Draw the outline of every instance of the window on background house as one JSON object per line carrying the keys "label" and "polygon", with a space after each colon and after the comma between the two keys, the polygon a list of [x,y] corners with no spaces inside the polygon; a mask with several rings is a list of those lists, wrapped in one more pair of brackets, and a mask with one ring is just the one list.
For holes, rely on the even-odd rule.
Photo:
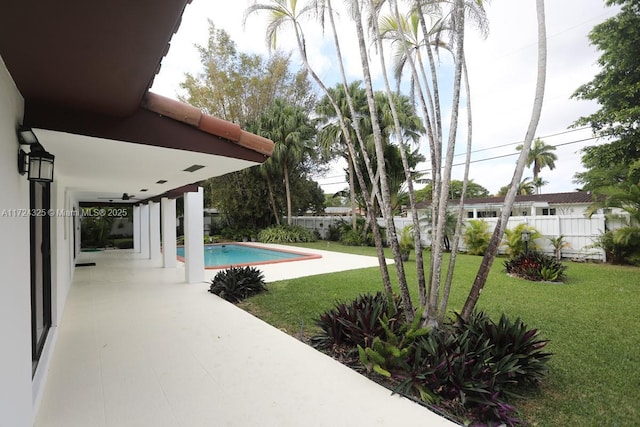
{"label": "window on background house", "polygon": [[554,208],[543,208],[542,211],[542,215],[545,216],[551,216],[556,215],[556,209]]}

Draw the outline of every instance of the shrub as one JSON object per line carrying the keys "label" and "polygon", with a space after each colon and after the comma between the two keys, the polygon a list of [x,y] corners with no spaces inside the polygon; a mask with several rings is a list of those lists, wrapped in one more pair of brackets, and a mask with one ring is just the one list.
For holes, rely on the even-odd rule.
{"label": "shrub", "polygon": [[564,240],[564,235],[560,235],[555,237],[547,237],[554,249],[554,254],[556,258],[556,259],[561,260],[562,258],[562,249],[565,248],[570,247],[570,244]]}
{"label": "shrub", "polygon": [[266,290],[263,273],[254,267],[246,266],[248,267],[231,267],[222,271],[218,272],[211,282],[210,292],[224,299],[233,303],[237,303],[250,296],[257,294]]}
{"label": "shrub", "polygon": [[362,294],[352,301],[337,303],[334,307],[320,315],[315,324],[321,329],[320,333],[311,338],[311,345],[319,349],[327,349],[337,346],[348,346],[354,349],[359,345],[364,346],[370,346],[375,337],[383,336],[384,328],[381,324],[382,317],[386,316],[389,323],[394,324],[398,321],[400,302],[395,298],[390,299],[384,294],[380,292],[374,294]]}
{"label": "shrub", "polygon": [[525,243],[522,239],[522,234],[526,229],[530,235],[530,240],[527,247],[530,252],[536,250],[537,246],[534,240],[543,237],[542,234],[533,227],[529,226],[525,223],[521,223],[512,229],[506,229],[503,244],[503,246],[507,247],[506,253],[512,258],[518,257],[525,252]]}
{"label": "shrub", "polygon": [[403,258],[403,261],[407,261],[409,258],[411,250],[415,249],[414,240],[413,226],[411,225],[409,226],[405,226],[402,230],[399,241],[400,252]]}
{"label": "shrub", "polygon": [[429,334],[419,338],[416,343],[414,361],[417,379],[434,394],[437,405],[452,414],[470,421],[472,425],[484,424],[493,425],[516,425],[520,422],[515,416],[515,408],[506,401],[501,385],[497,380],[499,370],[491,356],[491,344],[489,340],[480,340],[467,330],[463,332],[442,328],[432,330]]}
{"label": "shrub", "polygon": [[487,248],[492,234],[489,231],[489,224],[483,220],[474,219],[468,221],[465,227],[463,238],[468,254],[473,255],[483,255]]}
{"label": "shrub", "polygon": [[493,322],[484,312],[473,313],[470,321],[464,322],[459,316],[455,326],[458,332],[470,331],[470,337],[479,341],[488,340],[491,345],[490,352],[492,363],[496,363],[496,370],[497,378],[502,385],[512,384],[517,385],[537,384],[547,373],[549,369],[546,365],[552,354],[542,351],[549,341],[541,338],[537,329],[529,329],[519,317],[512,321],[503,313],[498,323]]}
{"label": "shrub", "polygon": [[426,389],[418,378],[419,370],[413,368],[409,361],[415,358],[413,353],[415,348],[414,343],[416,339],[429,333],[429,329],[421,327],[421,316],[415,316],[413,322],[398,323],[396,319],[389,319],[386,315],[381,318],[381,325],[384,331],[384,335],[375,337],[370,347],[358,346],[358,350],[360,361],[369,372],[373,371],[387,378],[395,380],[398,384],[394,391],[406,394],[418,394],[423,401],[433,402],[433,393]]}
{"label": "shrub", "polygon": [[[350,221],[341,220],[329,226],[329,230],[327,234],[328,240],[335,241],[339,241],[343,244],[350,246],[375,246],[375,242],[373,233],[363,217],[357,218],[356,229],[354,230]],[[384,227],[380,227],[380,232],[382,237],[383,245],[386,245],[386,235]]]}
{"label": "shrub", "polygon": [[317,240],[317,239],[314,233],[300,226],[294,225],[281,225],[279,226],[274,226],[261,230],[258,236],[258,241],[266,243],[292,243],[313,242]]}
{"label": "shrub", "polygon": [[343,232],[340,242],[345,245],[352,246],[366,246],[366,239],[363,235],[361,231],[351,229],[344,233]]}
{"label": "shrub", "polygon": [[634,242],[634,244],[627,244],[621,241],[616,234],[621,232],[619,231],[624,229],[620,229],[613,231],[607,231],[596,238],[592,246],[603,249],[605,252],[607,261],[613,264],[628,264],[640,266],[640,244]]}
{"label": "shrub", "polygon": [[[546,365],[552,354],[542,351],[548,342],[540,338],[537,330],[528,328],[519,318],[512,322],[503,314],[497,324],[481,312],[475,313],[467,323],[460,318],[454,323],[444,325],[417,339],[411,362],[411,379],[422,382],[421,386],[437,398],[438,405],[457,415],[470,419],[475,423],[501,423],[507,425],[519,424],[514,407],[508,403],[508,398],[516,396],[515,387],[538,383],[549,370]],[[430,400],[435,398],[427,393]]]}
{"label": "shrub", "polygon": [[341,223],[343,223],[343,221],[340,222],[332,224],[330,224],[326,235],[326,239],[329,241],[340,241],[341,237]]}
{"label": "shrub", "polygon": [[505,269],[507,273],[532,281],[540,281],[561,282],[565,280],[566,276],[565,272],[567,268],[562,262],[553,257],[534,251],[527,254],[522,254],[514,258],[504,262]]}
{"label": "shrub", "polygon": [[390,300],[382,293],[361,295],[352,302],[339,304],[321,315],[316,324],[323,330],[310,341],[314,347],[330,351],[335,356],[346,356],[352,364],[355,358],[355,346],[361,364],[369,374],[377,377],[396,392],[410,395],[440,408],[472,425],[517,425],[522,422],[517,418],[515,407],[509,403],[509,399],[518,396],[518,387],[537,385],[548,371],[547,363],[552,354],[544,351],[548,341],[541,338],[537,330],[528,328],[519,318],[512,322],[503,314],[497,324],[482,312],[476,313],[466,322],[459,318],[434,329],[425,329],[420,326],[420,315],[411,323],[404,322],[399,299]]}

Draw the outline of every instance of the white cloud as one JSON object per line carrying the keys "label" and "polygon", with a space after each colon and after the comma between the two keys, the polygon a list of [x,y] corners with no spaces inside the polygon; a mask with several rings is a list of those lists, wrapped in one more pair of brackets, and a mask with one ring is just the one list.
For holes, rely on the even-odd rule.
{"label": "white cloud", "polygon": [[[537,36],[535,4],[534,0],[518,1],[495,0],[487,5],[490,29],[489,37],[482,41],[472,28],[467,33],[466,52],[472,86],[474,151],[523,140],[530,117],[536,78],[536,52]],[[547,87],[543,112],[537,134],[553,145],[590,137],[589,130],[548,137],[566,130],[578,118],[596,110],[596,104],[568,99],[578,86],[590,80],[597,71],[598,54],[588,41],[587,35],[593,26],[616,13],[616,9],[605,7],[603,0],[563,0],[546,2],[548,45]],[[186,9],[180,29],[171,42],[171,47],[151,90],[174,98],[186,72],[194,73],[200,71],[200,60],[194,44],[205,44],[208,36],[207,18],[228,32],[240,51],[264,54],[268,51],[265,41],[266,15],[254,14],[243,25],[243,15],[251,0],[220,3],[204,0],[194,0]],[[515,153],[514,145],[475,153],[470,178],[494,192],[511,180],[516,156],[486,161],[477,160]],[[321,78],[333,86],[339,79],[339,72],[333,52],[333,42],[327,23],[326,32],[316,23],[305,23],[304,28],[310,62]],[[541,175],[548,183],[543,192],[572,191],[576,186],[572,181],[573,174],[581,169],[579,149],[595,141],[559,146],[556,152],[559,158],[554,171],[544,170]],[[357,41],[351,26],[347,24],[347,15],[343,12],[337,23],[341,31],[342,51],[350,81],[362,78]],[[281,34],[278,40],[279,49],[298,51],[294,38],[290,31]],[[343,174],[341,166],[328,173],[330,177],[319,182],[337,182]],[[459,153],[465,144],[466,130],[461,129],[458,136]],[[372,68],[376,82],[380,82],[380,67],[376,59]],[[327,191],[334,191],[345,187],[346,183],[326,186]],[[462,177],[462,167],[455,167],[454,178]],[[443,98],[449,98],[450,88],[443,87]],[[293,64],[302,67],[299,57],[294,54]],[[443,108],[445,119],[449,116],[449,107]],[[525,176],[531,176],[531,171],[526,169]],[[456,163],[464,159],[456,157]]]}

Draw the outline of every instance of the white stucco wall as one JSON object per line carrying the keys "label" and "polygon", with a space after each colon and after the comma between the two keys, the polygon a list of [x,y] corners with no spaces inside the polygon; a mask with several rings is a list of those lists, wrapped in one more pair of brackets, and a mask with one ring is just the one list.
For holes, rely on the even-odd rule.
{"label": "white stucco wall", "polygon": [[27,179],[17,173],[17,158],[18,144],[16,134],[17,125],[22,122],[24,102],[0,57],[0,235],[3,241],[0,247],[0,337],[1,341],[0,362],[0,426],[10,426],[19,427],[32,425],[31,339],[30,334],[30,264],[29,221],[27,217],[8,217],[6,209],[29,209],[29,187]]}

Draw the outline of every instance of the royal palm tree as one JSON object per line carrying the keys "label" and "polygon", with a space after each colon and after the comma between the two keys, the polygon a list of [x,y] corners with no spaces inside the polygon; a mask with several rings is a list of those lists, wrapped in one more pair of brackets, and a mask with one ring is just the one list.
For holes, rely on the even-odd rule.
{"label": "royal palm tree", "polygon": [[[527,166],[530,167],[533,165],[533,180],[535,183],[542,168],[547,167],[552,171],[555,167],[555,161],[557,161],[557,155],[552,152],[556,150],[556,147],[545,144],[540,138],[536,138],[531,148],[527,157]],[[516,150],[521,151],[523,147],[522,143],[516,147]]]}

